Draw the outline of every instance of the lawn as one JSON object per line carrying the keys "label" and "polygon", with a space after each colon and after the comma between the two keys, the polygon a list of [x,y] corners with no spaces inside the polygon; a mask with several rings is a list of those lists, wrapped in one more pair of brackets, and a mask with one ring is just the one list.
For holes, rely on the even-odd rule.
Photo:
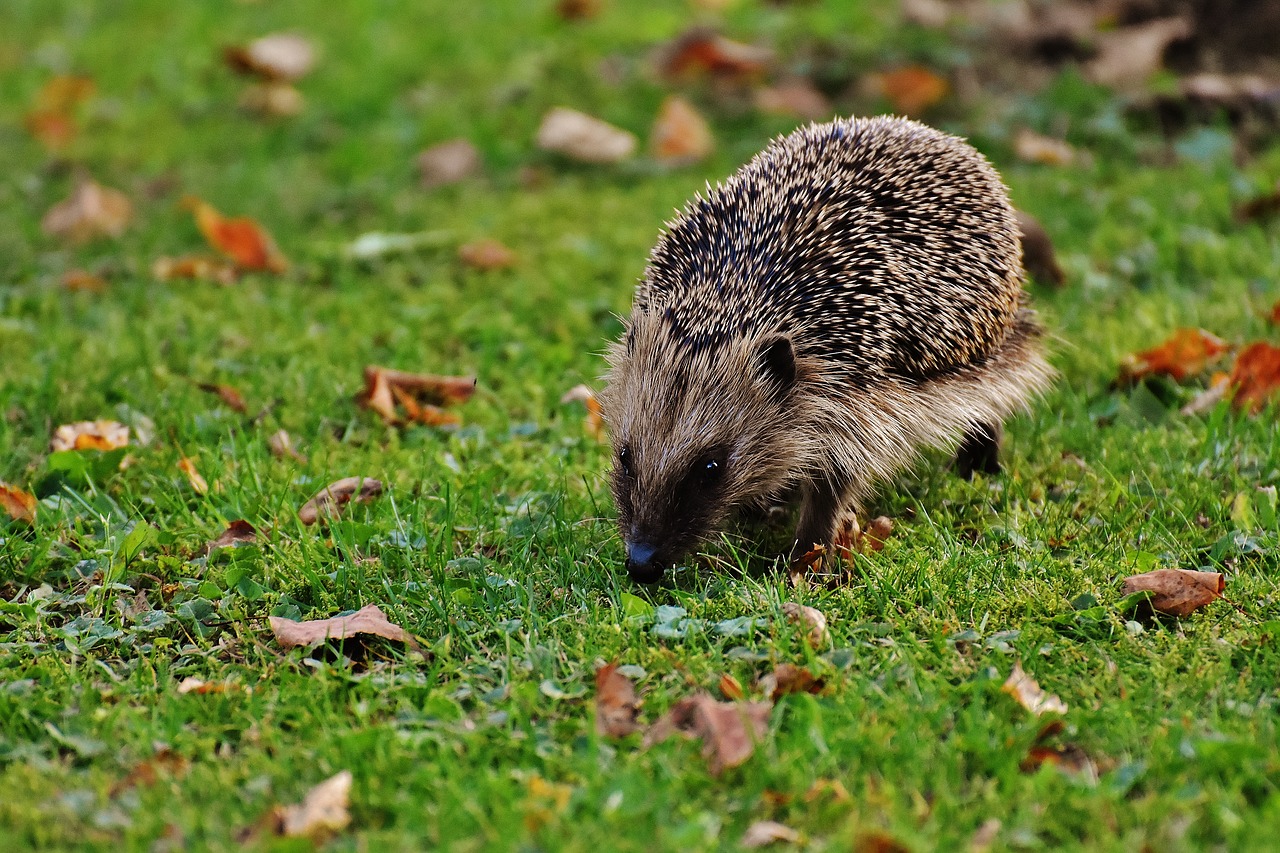
{"label": "lawn", "polygon": [[[1233,344],[1278,338],[1266,315],[1280,296],[1280,233],[1274,223],[1235,221],[1232,206],[1268,188],[1280,172],[1280,144],[1255,141],[1242,157],[1226,124],[1211,121],[1170,138],[1108,90],[1065,68],[1041,90],[934,106],[923,118],[968,137],[1000,167],[1017,203],[1051,233],[1068,281],[1030,288],[1051,335],[1058,385],[1008,428],[1002,475],[960,481],[939,454],[883,490],[870,512],[895,521],[884,549],[855,557],[857,573],[835,588],[751,569],[781,530],[742,526],[652,589],[628,582],[605,477],[610,455],[562,393],[598,378],[650,246],[671,211],[800,120],[765,113],[707,83],[667,84],[650,71],[652,50],[704,19],[739,41],[768,45],[797,73],[862,73],[907,62],[958,69],[970,58],[941,33],[903,26],[888,4],[732,4],[716,13],[681,2],[608,3],[591,19],[567,23],[546,3],[403,4],[9,0],[0,54],[0,480],[39,497],[34,525],[0,518],[0,848],[23,849],[309,849],[312,841],[274,837],[270,816],[331,776],[351,772],[350,822],[325,849],[737,849],[752,823],[779,821],[808,849],[1269,849],[1280,831],[1280,534],[1274,500],[1280,462],[1275,405],[1251,416],[1223,403],[1198,416],[1178,414],[1205,381],[1114,384],[1125,355],[1158,344],[1178,327],[1203,327]],[[805,667],[825,689],[779,697],[747,762],[712,774],[697,742],[597,734],[595,671],[615,661],[639,689],[646,725],[697,691],[762,699],[758,680],[782,663]],[[644,137],[669,92],[681,90],[710,122],[718,144],[707,160],[675,168],[642,153],[619,165],[573,164],[537,148],[533,137],[550,107],[569,105]],[[208,252],[184,197],[264,225],[291,263],[284,273],[246,272],[232,284],[153,277],[155,259]],[[319,51],[298,116],[267,119],[237,105],[247,84],[222,62],[223,48],[283,29],[305,34]],[[393,426],[357,402],[367,364],[479,379],[457,427]],[[1161,567],[1224,572],[1227,596],[1184,618],[1140,618],[1121,607],[1121,579]],[[421,640],[420,653],[394,643],[284,650],[267,618],[322,619],[372,604]],[[127,194],[135,212],[123,235],[76,244],[42,233],[41,217],[87,176]],[[53,152],[23,126],[42,86],[59,73],[92,77],[95,93],[75,108],[76,137]],[[479,148],[483,172],[457,185],[422,189],[414,159],[425,147],[460,136]],[[303,525],[297,508],[341,477],[377,478],[385,493],[325,524]],[[131,426],[128,455],[49,451],[57,426],[101,418]],[[1067,166],[1026,162],[1013,155],[1017,127],[1064,136],[1083,155]],[[1036,717],[1001,688],[1017,662],[1068,710]],[[515,252],[514,266],[486,271],[459,261],[457,246],[490,237]],[[367,232],[420,235],[414,248],[356,259],[343,249]],[[782,603],[799,602],[825,613],[830,637],[812,646]],[[210,551],[207,545],[238,519],[259,531],[256,543]],[[102,291],[71,291],[61,282],[75,268],[103,278]],[[303,458],[273,454],[269,438],[283,429]],[[887,108],[873,97],[848,95],[837,110]],[[243,414],[200,383],[237,388]],[[178,464],[186,458],[208,484],[200,491]]]}

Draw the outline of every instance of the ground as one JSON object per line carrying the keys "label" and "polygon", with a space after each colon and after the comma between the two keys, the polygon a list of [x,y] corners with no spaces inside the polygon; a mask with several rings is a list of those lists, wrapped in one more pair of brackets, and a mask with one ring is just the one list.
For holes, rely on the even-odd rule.
{"label": "ground", "polygon": [[[568,104],[644,136],[670,86],[649,72],[650,52],[702,16],[683,3],[605,4],[596,18],[566,24],[549,4],[77,3],[18,0],[0,39],[0,479],[41,497],[36,523],[0,525],[0,835],[5,849],[196,849],[310,844],[272,837],[263,817],[343,769],[352,772],[351,824],[327,843],[331,849],[735,849],[754,821],[779,820],[815,849],[931,849],[1076,847],[1096,849],[1264,849],[1280,829],[1280,596],[1276,576],[1280,531],[1262,488],[1280,481],[1275,412],[1178,414],[1194,391],[1165,382],[1113,387],[1122,358],[1190,325],[1237,343],[1270,338],[1280,240],[1274,225],[1235,222],[1232,205],[1266,188],[1280,170],[1280,145],[1236,151],[1230,127],[1210,122],[1170,140],[1113,94],[1064,69],[1042,90],[978,108],[944,103],[923,118],[970,137],[1002,170],[1016,204],[1044,222],[1068,276],[1064,287],[1033,286],[1061,381],[1007,430],[1003,474],[960,481],[938,456],[884,489],[873,509],[896,523],[883,550],[856,558],[857,575],[836,589],[714,568],[753,551],[750,534],[718,545],[656,589],[629,584],[604,477],[610,458],[561,394],[597,377],[649,247],[670,212],[798,120],[760,114],[705,85],[686,92],[711,121],[718,145],[709,160],[675,169],[642,157],[618,166],[573,165],[537,149],[532,139],[547,109]],[[827,689],[780,698],[748,762],[712,776],[696,743],[601,737],[594,728],[595,669],[617,661],[641,691],[644,722],[729,674],[757,699],[756,680],[782,662],[809,667]],[[729,36],[863,72],[905,61],[964,64],[946,40],[860,6],[743,3],[714,17]],[[285,273],[244,273],[234,285],[153,278],[155,258],[205,251],[183,195],[263,223],[292,264]],[[268,120],[236,107],[245,82],[223,65],[221,49],[279,29],[305,32],[321,52],[298,117]],[[479,377],[458,429],[390,426],[355,402],[365,364]],[[425,655],[387,643],[343,654],[281,650],[267,617],[323,618],[370,604],[423,640]],[[1118,608],[1120,579],[1155,567],[1224,571],[1228,597],[1182,619],[1138,620]],[[40,218],[85,175],[128,193],[137,210],[124,236],[74,245],[41,233]],[[97,86],[69,146],[53,154],[22,125],[39,88],[55,73],[88,74]],[[56,426],[99,417],[135,427],[129,459],[59,474],[48,445]],[[420,189],[413,159],[425,146],[463,135],[481,150],[484,174],[458,186]],[[302,525],[296,509],[327,483],[349,475],[381,479],[386,494],[327,525]],[[1000,689],[1016,662],[1069,707],[1055,733]],[[1019,161],[1009,140],[1019,125],[1064,136],[1086,156],[1067,167]],[[430,233],[416,250],[353,261],[341,248],[369,232]],[[518,255],[515,267],[484,272],[458,262],[457,245],[496,238]],[[831,638],[814,649],[780,610],[790,600],[824,612]],[[205,553],[207,544],[238,518],[261,531],[257,545]],[[105,292],[70,292],[59,282],[74,267],[102,275]],[[197,383],[231,384],[247,399],[241,415]],[[1040,739],[1081,760],[1027,766]],[[273,456],[267,438],[284,428],[306,459]],[[189,456],[210,487],[200,495],[177,465]],[[216,689],[180,693],[190,676]]]}

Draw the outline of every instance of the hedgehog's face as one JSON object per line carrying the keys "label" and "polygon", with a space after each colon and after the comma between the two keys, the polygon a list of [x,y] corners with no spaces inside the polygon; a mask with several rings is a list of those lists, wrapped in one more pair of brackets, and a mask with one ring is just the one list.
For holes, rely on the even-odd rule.
{"label": "hedgehog's face", "polygon": [[643,584],[659,581],[666,569],[716,533],[736,509],[778,493],[795,467],[784,442],[791,393],[796,382],[796,363],[790,340],[784,337],[732,342],[711,352],[695,353],[674,344],[658,319],[636,318],[626,340],[613,351],[609,385],[601,399],[613,440],[614,461],[611,480],[630,577]]}

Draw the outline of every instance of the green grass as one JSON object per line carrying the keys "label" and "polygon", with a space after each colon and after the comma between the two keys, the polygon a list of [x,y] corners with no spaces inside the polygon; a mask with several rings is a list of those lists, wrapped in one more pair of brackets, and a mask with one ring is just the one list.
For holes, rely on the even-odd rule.
{"label": "green grass", "polygon": [[[352,824],[333,849],[733,849],[750,823],[767,817],[794,826],[815,849],[846,849],[864,835],[884,832],[912,850],[962,848],[988,819],[1001,821],[993,848],[1267,849],[1280,828],[1278,531],[1255,487],[1280,484],[1276,414],[1177,416],[1192,391],[1165,386],[1110,390],[1120,358],[1190,324],[1238,342],[1276,336],[1262,318],[1279,296],[1277,231],[1231,221],[1231,204],[1275,179],[1280,147],[1262,151],[1242,169],[1203,146],[1173,157],[1135,122],[1116,125],[1117,102],[1066,73],[1047,93],[943,110],[931,119],[972,137],[1002,168],[1017,203],[1039,216],[1056,239],[1071,285],[1033,295],[1056,339],[1057,388],[1009,430],[1004,476],[965,484],[936,460],[885,489],[875,510],[897,519],[893,538],[846,588],[793,590],[783,580],[684,567],[668,587],[637,589],[625,579],[606,484],[607,451],[583,435],[580,409],[557,403],[566,388],[594,380],[660,223],[706,180],[724,176],[788,124],[692,95],[713,121],[720,145],[712,160],[688,169],[568,167],[535,150],[531,138],[546,108],[575,105],[644,135],[666,90],[644,74],[647,51],[689,24],[684,3],[608,4],[598,20],[566,26],[544,4],[72,3],[16,0],[0,41],[0,479],[42,494],[36,527],[0,526],[0,846],[15,849],[148,849],[158,838],[196,849],[232,847],[239,832],[342,768],[353,772]],[[804,663],[828,679],[827,695],[783,698],[753,759],[711,778],[694,743],[599,739],[591,710],[594,668],[613,659],[638,668],[646,720],[728,672],[746,686],[780,662]],[[738,3],[727,15],[727,32],[796,55],[814,36],[828,40],[857,71],[905,59],[954,60],[934,35],[897,31],[890,16],[861,7]],[[203,249],[180,199],[185,192],[265,223],[294,264],[285,276],[249,275],[233,287],[150,279],[153,258]],[[234,108],[242,84],[220,65],[219,48],[283,27],[307,33],[323,52],[298,119],[266,123]],[[390,428],[352,402],[366,363],[480,377],[459,431]],[[383,648],[364,661],[280,651],[265,624],[269,613],[316,619],[374,602],[430,646],[426,660]],[[1226,571],[1229,597],[1182,621],[1128,625],[1115,608],[1120,577],[1158,566]],[[69,249],[39,233],[40,215],[69,192],[80,169],[135,199],[137,222],[123,238]],[[47,444],[56,425],[101,416],[153,427],[126,470],[55,484]],[[1071,707],[1058,742],[1077,743],[1098,765],[1097,780],[1018,768],[1042,726],[999,690],[1016,659]],[[99,90],[66,157],[52,158],[22,130],[21,116],[45,79],[64,70],[92,75]],[[468,136],[485,155],[485,176],[460,187],[420,191],[412,159],[428,143]],[[326,483],[351,474],[383,479],[389,493],[326,529],[302,527],[295,509]],[[1093,156],[1087,165],[1057,169],[1014,162],[1008,140],[1018,124],[1060,128]],[[334,248],[371,231],[443,231],[442,246],[357,264]],[[798,628],[770,617],[742,637],[724,631],[723,619],[776,616],[783,600],[802,600],[828,615],[832,647],[809,651]],[[514,271],[479,273],[460,266],[453,247],[483,235],[501,239],[521,256]],[[203,557],[204,544],[241,517],[266,532],[259,546]],[[121,784],[160,743],[189,764],[148,784]],[[681,637],[655,631],[645,606],[678,605],[697,621]],[[66,293],[57,282],[73,266],[108,274],[106,294]],[[237,415],[194,383],[229,382],[246,395],[251,416]],[[308,461],[274,459],[266,438],[286,428]],[[213,488],[199,497],[176,465],[190,455]],[[187,676],[237,686],[223,693],[178,695]],[[816,779],[840,780],[852,798],[804,797]],[[539,790],[536,777],[572,791],[563,810]],[[518,170],[532,164],[549,179],[526,188]],[[1086,592],[1099,609],[1072,610]]]}

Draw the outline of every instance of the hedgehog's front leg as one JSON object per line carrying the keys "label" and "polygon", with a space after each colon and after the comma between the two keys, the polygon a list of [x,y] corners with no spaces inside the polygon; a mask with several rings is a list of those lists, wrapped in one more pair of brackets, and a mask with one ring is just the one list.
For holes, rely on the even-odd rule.
{"label": "hedgehog's front leg", "polygon": [[830,548],[835,541],[837,521],[851,507],[853,492],[849,478],[822,477],[804,484],[802,490],[803,500],[796,538],[792,551],[792,559],[798,558],[818,546]]}

